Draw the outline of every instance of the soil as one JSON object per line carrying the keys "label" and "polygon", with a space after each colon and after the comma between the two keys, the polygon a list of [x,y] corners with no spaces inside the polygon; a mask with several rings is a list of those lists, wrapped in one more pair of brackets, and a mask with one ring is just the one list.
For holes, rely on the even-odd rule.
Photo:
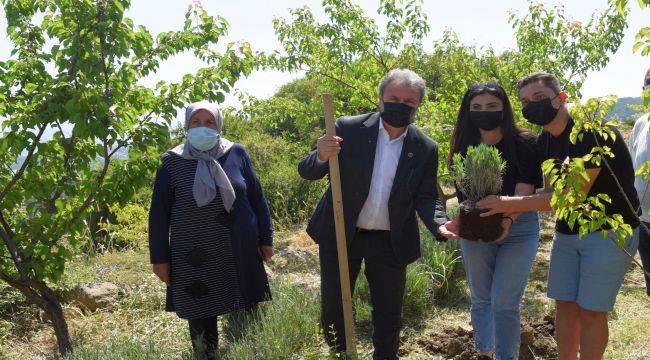
{"label": "soil", "polygon": [[485,211],[475,207],[475,203],[467,200],[461,203],[459,209],[459,225],[460,237],[464,239],[477,241],[490,242],[494,241],[502,235],[503,229],[501,225],[502,221],[502,214],[497,214],[486,217],[480,217],[480,214]]}
{"label": "soil", "polygon": [[[480,360],[479,353],[475,350],[473,338],[473,331],[464,329],[461,327],[454,328],[448,327],[443,329],[443,333],[435,333],[426,338],[417,341],[421,347],[429,353],[444,357],[445,359],[462,360]],[[554,321],[552,316],[548,315],[542,321],[534,323],[522,322],[521,342],[519,360],[550,359],[557,359],[556,344],[554,340]]]}

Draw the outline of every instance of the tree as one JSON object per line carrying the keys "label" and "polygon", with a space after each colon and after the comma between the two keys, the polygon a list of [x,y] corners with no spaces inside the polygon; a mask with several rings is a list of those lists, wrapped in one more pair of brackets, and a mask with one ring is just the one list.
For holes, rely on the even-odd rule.
{"label": "tree", "polygon": [[[545,70],[557,74],[571,95],[577,96],[587,73],[605,66],[611,54],[620,46],[626,24],[624,15],[616,12],[613,5],[601,13],[595,13],[585,25],[568,18],[561,7],[548,9],[531,0],[528,13],[523,15],[511,14],[510,22],[515,32],[517,47],[498,54],[492,47],[479,48],[462,44],[453,32],[447,31],[441,39],[434,42],[432,53],[426,53],[421,46],[429,31],[426,15],[422,11],[421,1],[380,0],[377,12],[386,20],[386,27],[380,30],[374,19],[365,15],[361,9],[349,0],[322,0],[322,7],[329,20],[320,24],[307,7],[291,10],[292,19],[276,19],[273,24],[284,51],[271,58],[271,65],[282,70],[304,70],[307,78],[317,81],[320,86],[335,95],[337,115],[348,115],[377,110],[379,80],[391,69],[400,67],[413,69],[426,80],[429,94],[421,106],[416,121],[419,127],[439,143],[441,155],[448,154],[450,135],[463,94],[471,83],[492,80],[499,81],[511,96],[516,94],[515,84],[518,78],[531,72]],[[439,173],[446,179],[446,162],[441,160]],[[521,106],[515,100],[513,104],[517,115]],[[444,195],[446,199],[454,196]]]}
{"label": "tree", "polygon": [[[238,79],[249,74],[259,59],[247,43],[229,44],[223,52],[216,52],[213,47],[227,31],[227,23],[224,18],[208,16],[197,1],[189,7],[182,30],[161,33],[155,39],[145,27],[135,25],[124,14],[130,0],[3,0],[7,21],[7,31],[13,47],[10,57],[0,61],[0,254],[0,278],[46,312],[52,320],[60,352],[65,353],[71,350],[70,336],[60,304],[51,286],[61,277],[65,266],[80,242],[83,220],[94,203],[122,203],[129,199],[136,188],[148,180],[150,172],[159,164],[160,149],[155,145],[168,143],[168,125],[176,115],[177,109],[190,101],[206,99],[220,102]],[[184,51],[191,51],[207,65],[192,74],[185,74],[180,82],[160,82],[154,87],[142,86],[140,79],[155,74],[161,62]],[[120,152],[128,152],[128,159],[115,163],[110,173],[109,167]],[[46,131],[53,133],[50,139],[45,137]]]}

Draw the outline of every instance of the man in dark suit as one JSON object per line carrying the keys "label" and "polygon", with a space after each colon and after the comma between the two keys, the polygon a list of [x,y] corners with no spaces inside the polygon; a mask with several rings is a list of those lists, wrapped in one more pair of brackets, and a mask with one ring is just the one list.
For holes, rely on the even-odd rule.
{"label": "man in dark suit", "polygon": [[[306,156],[297,168],[302,177],[309,180],[321,179],[328,174],[328,159],[339,154],[346,236],[352,290],[363,260],[371,294],[374,350],[373,359],[396,359],[399,346],[399,334],[402,323],[402,308],[405,286],[406,266],[420,257],[420,238],[416,212],[430,231],[438,238],[437,228],[447,220],[437,192],[438,149],[436,143],[417,129],[411,122],[425,94],[425,81],[411,70],[396,69],[389,72],[380,82],[380,112],[340,118],[336,124],[336,136],[321,136],[317,142],[317,148]],[[331,189],[329,188],[320,201],[308,225],[307,232],[320,246],[322,313],[321,321],[328,342],[336,351],[345,352],[345,338]]]}

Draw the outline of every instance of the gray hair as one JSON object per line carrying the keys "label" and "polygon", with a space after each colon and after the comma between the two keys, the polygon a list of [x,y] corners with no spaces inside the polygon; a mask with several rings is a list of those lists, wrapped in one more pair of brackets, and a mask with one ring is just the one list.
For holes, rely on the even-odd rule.
{"label": "gray hair", "polygon": [[420,92],[420,103],[423,100],[426,93],[426,84],[423,78],[413,71],[408,69],[393,69],[388,72],[381,80],[379,87],[379,91],[380,97],[382,97],[385,89],[388,85],[394,82],[401,85],[406,85],[413,88],[417,88]]}

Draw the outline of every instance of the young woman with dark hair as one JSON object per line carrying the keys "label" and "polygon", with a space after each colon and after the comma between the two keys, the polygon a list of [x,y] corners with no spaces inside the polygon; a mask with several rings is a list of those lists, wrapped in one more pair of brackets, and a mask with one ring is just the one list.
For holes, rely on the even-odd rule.
{"label": "young woman with dark hair", "polygon": [[[459,239],[471,295],[471,315],[476,347],[485,358],[507,359],[517,359],[520,341],[520,304],[531,267],[537,251],[539,238],[539,223],[537,212],[504,214],[502,226],[504,231],[500,238],[492,243]],[[516,126],[510,102],[503,88],[497,83],[473,84],[465,94],[461,104],[451,142],[450,162],[454,154],[466,154],[468,147],[483,143],[497,148],[506,162],[506,169],[502,177],[503,183],[501,195],[528,195],[534,193],[536,187],[541,187],[542,180],[540,168],[534,148],[534,138],[532,134]],[[458,220],[454,219],[440,227],[439,232],[449,238],[458,238]],[[457,190],[459,202],[463,201],[463,194]]]}

